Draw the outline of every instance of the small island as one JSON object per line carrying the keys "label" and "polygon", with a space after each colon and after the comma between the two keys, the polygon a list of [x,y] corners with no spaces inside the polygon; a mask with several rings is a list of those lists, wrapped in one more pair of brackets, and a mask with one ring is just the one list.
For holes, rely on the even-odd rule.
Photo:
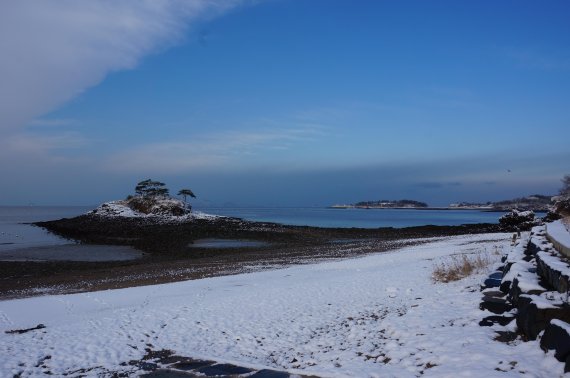
{"label": "small island", "polygon": [[401,209],[407,209],[428,208],[428,204],[423,202],[413,200],[404,199],[400,200],[388,200],[368,201],[364,201],[358,202],[354,204],[344,205],[335,205],[329,206],[332,208],[348,208],[371,209],[380,209],[384,208]]}
{"label": "small island", "polygon": [[427,203],[414,200],[391,200],[363,201],[352,204],[335,204],[328,207],[335,209],[410,209],[433,210],[475,210],[488,211],[507,212],[512,210],[542,212],[548,212],[549,208],[552,204],[553,196],[535,194],[529,196],[494,202],[479,203],[473,202],[464,202],[452,203],[447,206],[437,207],[430,207]]}

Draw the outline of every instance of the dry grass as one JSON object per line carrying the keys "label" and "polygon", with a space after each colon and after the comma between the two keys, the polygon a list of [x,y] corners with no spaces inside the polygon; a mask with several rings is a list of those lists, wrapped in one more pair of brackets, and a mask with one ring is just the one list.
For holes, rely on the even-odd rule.
{"label": "dry grass", "polygon": [[450,256],[443,261],[435,264],[432,275],[432,280],[435,282],[443,282],[445,283],[459,280],[488,267],[488,266],[496,260],[487,253],[477,253],[479,254],[469,255],[463,254]]}

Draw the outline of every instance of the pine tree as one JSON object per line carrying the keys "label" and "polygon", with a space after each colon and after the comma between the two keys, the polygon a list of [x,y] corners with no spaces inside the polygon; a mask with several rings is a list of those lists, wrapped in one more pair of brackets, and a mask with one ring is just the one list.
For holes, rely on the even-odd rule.
{"label": "pine tree", "polygon": [[182,195],[184,200],[184,204],[186,205],[187,201],[187,196],[189,196],[192,198],[196,198],[195,194],[189,189],[181,189],[178,193],[178,195]]}
{"label": "pine tree", "polygon": [[166,187],[164,183],[158,181],[154,181],[150,179],[148,179],[138,183],[135,188],[135,192],[138,196],[145,197],[152,197],[167,196],[169,195],[169,191]]}

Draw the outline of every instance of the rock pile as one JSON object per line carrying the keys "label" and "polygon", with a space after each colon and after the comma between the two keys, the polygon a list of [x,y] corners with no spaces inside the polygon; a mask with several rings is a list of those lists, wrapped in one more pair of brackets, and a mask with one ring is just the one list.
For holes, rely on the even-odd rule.
{"label": "rock pile", "polygon": [[484,296],[480,308],[499,315],[486,317],[479,324],[483,326],[490,326],[495,324],[506,325],[516,318],[516,331],[526,340],[540,340],[540,346],[545,351],[553,350],[558,361],[565,362],[565,371],[570,373],[570,309],[569,298],[570,262],[554,248],[553,244],[547,240],[545,226],[535,226],[530,233],[525,233],[514,239],[512,249],[502,259],[502,266],[485,281],[482,290]]}
{"label": "rock pile", "polygon": [[506,231],[528,231],[533,227],[541,224],[540,219],[536,218],[534,211],[521,211],[514,209],[499,218],[499,223],[502,229]]}

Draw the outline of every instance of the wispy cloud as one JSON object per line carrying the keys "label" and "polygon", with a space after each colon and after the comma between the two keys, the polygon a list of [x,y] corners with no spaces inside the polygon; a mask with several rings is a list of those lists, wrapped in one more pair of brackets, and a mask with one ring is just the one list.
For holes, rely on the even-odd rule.
{"label": "wispy cloud", "polygon": [[12,176],[17,172],[17,174],[35,175],[41,172],[44,168],[51,167],[58,167],[62,173],[71,166],[75,166],[86,163],[90,158],[81,155],[82,149],[90,143],[83,136],[76,132],[65,131],[50,135],[28,132],[19,133],[12,135],[0,140],[0,160],[2,163],[0,166],[0,173],[3,177]]}
{"label": "wispy cloud", "polygon": [[101,82],[110,72],[133,68],[145,56],[173,45],[182,40],[189,25],[198,18],[211,17],[242,3],[237,0],[137,0],[114,1],[96,0],[91,1],[57,0],[39,1],[6,1],[0,3],[0,110],[0,129],[16,129],[70,100],[88,88]]}
{"label": "wispy cloud", "polygon": [[77,120],[73,119],[67,119],[40,118],[30,121],[26,126],[39,127],[51,127],[68,126],[75,125],[81,122]]}
{"label": "wispy cloud", "polygon": [[261,165],[274,154],[278,154],[284,151],[288,151],[301,143],[309,143],[318,140],[325,132],[322,126],[313,124],[298,124],[288,128],[265,128],[260,130],[246,131],[230,131],[223,133],[203,134],[186,141],[168,141],[138,146],[112,156],[104,164],[105,169],[117,171],[140,172],[158,172],[179,173],[188,171],[205,170],[213,168],[220,169],[234,169],[242,167],[245,159],[249,167]]}

